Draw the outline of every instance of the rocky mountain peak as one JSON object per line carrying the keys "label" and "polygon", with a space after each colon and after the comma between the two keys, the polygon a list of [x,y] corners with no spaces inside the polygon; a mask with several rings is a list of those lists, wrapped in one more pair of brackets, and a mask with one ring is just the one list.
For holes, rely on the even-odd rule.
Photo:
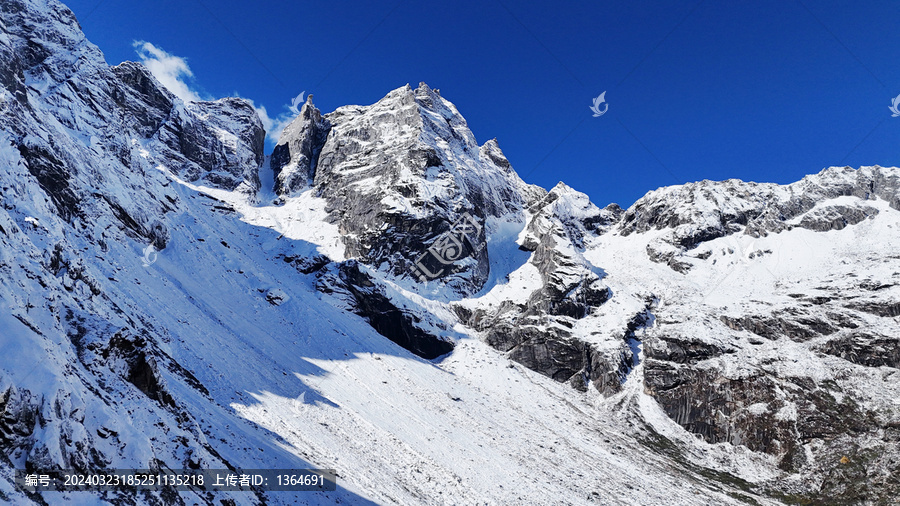
{"label": "rocky mountain peak", "polygon": [[289,195],[311,184],[314,177],[320,151],[331,128],[330,122],[324,118],[319,110],[314,106],[311,93],[301,108],[299,115],[287,126],[280,136],[278,142],[271,155],[270,166],[274,173],[275,186],[274,190],[277,195]]}
{"label": "rocky mountain peak", "polygon": [[86,39],[75,16],[68,7],[54,0],[9,0],[0,4],[0,14],[4,19],[3,33],[13,36],[5,41],[0,55],[4,64],[0,72],[0,83],[24,91],[22,85],[16,86],[16,75],[24,77],[24,73],[28,73],[29,81],[36,87],[53,82],[62,82],[80,69],[92,68],[104,64],[102,52]]}
{"label": "rocky mountain peak", "polygon": [[[239,191],[253,198],[259,188],[258,169],[264,158],[262,125],[248,101],[233,98],[186,104],[176,98],[138,63],[126,62],[115,67],[107,66],[100,50],[86,40],[69,8],[53,0],[16,0],[2,4],[3,36],[0,40],[0,55],[5,63],[0,69],[0,82],[15,100],[6,102],[0,113],[28,170],[42,182],[62,216],[73,219],[83,215],[85,207],[97,206],[97,198],[84,198],[90,182],[121,178],[122,172],[164,171],[183,180],[217,188]],[[121,214],[130,216],[130,227],[143,233],[140,210],[131,208],[127,201],[146,200],[141,191],[136,195],[108,195],[108,201],[121,208]],[[59,132],[82,131],[85,139],[77,140]],[[160,207],[144,201],[143,211]]]}
{"label": "rocky mountain peak", "polygon": [[834,198],[840,196],[853,196],[863,200],[872,200],[879,199],[887,201],[892,208],[900,210],[900,170],[896,167],[883,167],[877,166],[864,166],[857,169],[850,167],[829,167],[816,174],[807,176],[797,183],[790,186],[796,186],[798,190],[807,194],[812,198]]}
{"label": "rocky mountain peak", "polygon": [[479,149],[479,154],[481,158],[489,160],[496,166],[507,171],[512,171],[512,166],[503,153],[496,138],[494,138],[484,143]]}
{"label": "rocky mountain peak", "polygon": [[[689,269],[689,265],[676,258],[712,239],[738,233],[759,237],[797,227],[826,231],[856,224],[875,213],[867,201],[882,200],[895,210],[900,208],[900,170],[873,166],[856,169],[848,167],[831,167],[787,185],[749,182],[733,179],[722,181],[703,181],[662,188],[649,192],[626,211],[616,229],[620,235],[656,231],[656,237],[647,250],[652,258],[679,270]],[[845,196],[851,199],[826,210],[830,202]]]}
{"label": "rocky mountain peak", "polygon": [[[543,191],[528,186],[516,175],[495,140],[479,147],[465,120],[453,104],[423,83],[416,90],[407,85],[396,89],[374,104],[367,106],[346,106],[324,116],[309,103],[284,132],[272,157],[272,166],[276,173],[276,191],[286,196],[305,188],[312,188],[318,196],[327,200],[331,218],[345,230],[346,258],[360,258],[370,265],[389,265],[395,274],[408,276],[415,271],[414,263],[431,244],[462,218],[472,219],[482,231],[478,240],[483,244],[485,227],[491,227],[489,220],[521,220],[526,201]],[[486,278],[488,270],[487,249],[473,251],[473,262],[464,262],[448,270],[437,269],[459,290],[468,291],[479,288]]]}

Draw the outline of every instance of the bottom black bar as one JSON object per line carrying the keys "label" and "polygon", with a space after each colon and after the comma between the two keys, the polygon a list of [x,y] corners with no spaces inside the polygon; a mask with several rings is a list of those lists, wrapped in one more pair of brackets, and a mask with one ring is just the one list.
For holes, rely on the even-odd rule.
{"label": "bottom black bar", "polygon": [[228,491],[336,491],[336,471],[332,469],[184,469],[178,470],[118,469],[84,472],[72,470],[40,471],[29,471],[16,469],[16,484],[22,489],[30,492],[59,491],[148,490],[169,490],[207,492]]}

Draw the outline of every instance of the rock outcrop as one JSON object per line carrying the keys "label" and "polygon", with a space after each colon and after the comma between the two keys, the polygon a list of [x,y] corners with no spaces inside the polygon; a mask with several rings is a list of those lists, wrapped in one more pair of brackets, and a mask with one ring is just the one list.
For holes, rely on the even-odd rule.
{"label": "rock outcrop", "polygon": [[[900,178],[894,171],[875,166],[858,169],[833,167],[789,185],[781,185],[730,180],[720,182],[704,181],[659,189],[648,193],[626,211],[616,230],[623,236],[655,230],[666,232],[648,245],[647,254],[653,261],[670,265],[675,270],[684,273],[691,265],[680,258],[706,241],[734,234],[741,233],[756,237],[800,227],[818,231],[838,230],[878,214],[878,210],[864,204],[866,200],[883,199],[892,209],[900,209],[897,195],[900,190]],[[841,197],[855,198],[848,204],[820,204]]]}
{"label": "rock outcrop", "polygon": [[[392,274],[435,281],[462,295],[477,292],[488,278],[490,262],[485,237],[489,220],[520,220],[528,198],[541,194],[543,190],[525,185],[513,171],[494,140],[479,147],[463,118],[451,103],[423,83],[416,89],[406,86],[395,90],[372,106],[346,106],[323,116],[308,99],[299,116],[286,128],[273,155],[272,167],[276,172],[276,190],[286,196],[310,183],[316,194],[327,201],[331,221],[341,227],[347,256],[387,270]],[[469,225],[468,242],[460,247],[463,251],[450,251],[441,242],[457,224]],[[449,257],[427,255],[429,249],[446,253]],[[432,263],[418,267],[421,258]]]}

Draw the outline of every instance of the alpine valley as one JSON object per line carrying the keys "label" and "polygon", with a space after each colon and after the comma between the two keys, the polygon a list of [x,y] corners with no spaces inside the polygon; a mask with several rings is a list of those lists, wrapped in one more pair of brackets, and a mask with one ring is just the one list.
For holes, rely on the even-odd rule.
{"label": "alpine valley", "polygon": [[[86,40],[71,10],[54,0],[2,0],[0,15],[0,503],[71,504],[896,504],[900,483],[900,168],[834,166],[789,185],[708,180],[653,190],[629,208],[595,206],[585,195],[561,183],[549,190],[523,183],[494,139],[479,145],[456,106],[426,85],[398,87],[372,106],[345,106],[325,115],[308,99],[269,156],[264,151],[265,131],[251,103],[239,98],[187,103],[177,98],[137,62],[109,66],[98,48]],[[15,470],[335,468],[336,492],[233,492],[169,491],[33,492],[15,482]]]}

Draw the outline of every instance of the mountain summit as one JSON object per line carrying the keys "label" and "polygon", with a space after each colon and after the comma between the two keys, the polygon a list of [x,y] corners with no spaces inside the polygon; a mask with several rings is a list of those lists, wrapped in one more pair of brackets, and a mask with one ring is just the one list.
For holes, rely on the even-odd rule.
{"label": "mountain summit", "polygon": [[524,218],[525,199],[544,190],[526,185],[512,169],[495,140],[480,146],[455,106],[421,82],[417,89],[406,86],[396,89],[372,106],[346,106],[324,116],[310,102],[306,103],[298,116],[284,131],[272,155],[277,193],[284,197],[309,189],[326,202],[330,221],[337,223],[342,231],[346,258],[358,258],[368,265],[385,266],[394,274],[413,271],[415,258],[462,217],[468,216],[476,231],[471,237],[469,260],[444,269],[442,265],[429,265],[419,274],[445,280],[461,294],[470,294],[482,288],[488,276],[489,252],[476,246],[485,244],[484,225],[491,220],[522,222]]}

